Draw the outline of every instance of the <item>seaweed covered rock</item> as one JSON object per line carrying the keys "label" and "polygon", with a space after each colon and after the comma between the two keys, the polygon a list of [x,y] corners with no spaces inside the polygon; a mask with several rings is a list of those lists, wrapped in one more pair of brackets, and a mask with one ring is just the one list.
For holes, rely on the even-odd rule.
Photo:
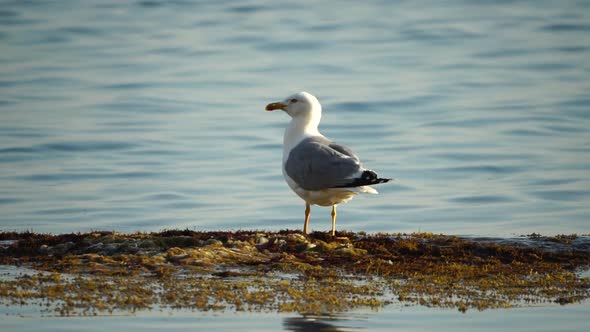
{"label": "seaweed covered rock", "polygon": [[0,233],[0,264],[22,266],[39,272],[2,278],[0,282],[0,298],[5,304],[30,303],[40,300],[61,314],[70,315],[150,309],[155,307],[188,308],[199,310],[264,310],[310,312],[342,311],[361,306],[378,307],[392,303],[413,304],[441,307],[451,307],[463,311],[473,308],[481,310],[540,302],[573,303],[590,297],[590,281],[576,273],[590,264],[590,238],[581,236],[544,237],[537,235],[512,239],[466,238],[426,233],[406,234],[362,234],[338,232],[337,237],[317,232],[306,236],[294,231],[266,232],[243,231],[233,232],[201,232],[186,230],[170,230],[165,232],[124,234],[112,232],[55,235],[11,232]]}

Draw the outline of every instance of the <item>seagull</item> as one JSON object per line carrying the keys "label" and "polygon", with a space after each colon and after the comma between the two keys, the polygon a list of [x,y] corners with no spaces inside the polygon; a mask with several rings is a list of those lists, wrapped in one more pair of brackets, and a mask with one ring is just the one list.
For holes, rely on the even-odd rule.
{"label": "seagull", "polygon": [[364,168],[359,159],[350,148],[333,142],[319,132],[318,127],[321,117],[322,107],[317,98],[308,92],[299,92],[288,97],[282,101],[271,103],[266,106],[266,111],[283,110],[292,118],[284,133],[283,147],[282,171],[288,186],[306,203],[303,233],[308,235],[308,225],[310,217],[311,205],[332,206],[332,224],[331,235],[335,236],[336,218],[336,205],[350,200],[359,193],[378,194],[370,185],[385,183],[392,179],[380,178],[374,171]]}

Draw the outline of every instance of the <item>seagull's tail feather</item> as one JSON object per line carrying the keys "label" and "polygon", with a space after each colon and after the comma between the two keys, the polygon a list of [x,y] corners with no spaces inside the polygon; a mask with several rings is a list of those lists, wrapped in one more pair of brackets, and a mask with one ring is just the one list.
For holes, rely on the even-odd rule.
{"label": "seagull's tail feather", "polygon": [[360,177],[355,178],[350,182],[346,184],[337,187],[345,188],[352,187],[357,187],[368,186],[377,184],[386,183],[392,180],[387,178],[379,178],[377,174],[371,170],[364,170]]}

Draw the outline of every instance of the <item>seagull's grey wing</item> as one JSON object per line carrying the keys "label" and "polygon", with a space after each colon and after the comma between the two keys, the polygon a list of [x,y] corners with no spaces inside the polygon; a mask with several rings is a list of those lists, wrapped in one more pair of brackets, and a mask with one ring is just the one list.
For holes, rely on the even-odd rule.
{"label": "seagull's grey wing", "polygon": [[359,158],[355,155],[351,149],[345,146],[337,144],[338,143],[331,142],[329,145],[329,147],[345,155],[346,155],[360,163],[360,162]]}
{"label": "seagull's grey wing", "polygon": [[[348,149],[322,138],[307,138],[292,149],[285,164],[285,168],[286,174],[298,184],[302,188],[308,190],[318,190],[346,186],[357,173],[362,169],[357,157]],[[353,154],[351,156],[342,152],[347,152]],[[332,147],[333,143],[336,148]]]}

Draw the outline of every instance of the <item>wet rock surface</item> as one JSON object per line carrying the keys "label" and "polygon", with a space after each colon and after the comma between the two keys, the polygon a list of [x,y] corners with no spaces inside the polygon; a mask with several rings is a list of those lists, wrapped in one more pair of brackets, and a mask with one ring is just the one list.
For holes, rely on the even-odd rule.
{"label": "wet rock surface", "polygon": [[317,232],[306,236],[294,231],[269,232],[253,231],[223,232],[201,232],[186,230],[170,230],[165,232],[124,234],[112,232],[55,235],[28,233],[0,232],[0,264],[22,266],[40,271],[36,275],[27,274],[10,278],[0,278],[0,300],[9,305],[42,302],[44,310],[64,315],[82,315],[161,308],[189,308],[197,310],[246,310],[316,312],[342,311],[361,306],[376,307],[394,303],[456,308],[461,311],[515,306],[541,302],[571,303],[590,298],[590,281],[577,273],[590,265],[590,238],[582,236],[543,237],[535,234],[513,239],[469,238],[425,233],[407,234],[372,234],[339,232],[336,237]]}

